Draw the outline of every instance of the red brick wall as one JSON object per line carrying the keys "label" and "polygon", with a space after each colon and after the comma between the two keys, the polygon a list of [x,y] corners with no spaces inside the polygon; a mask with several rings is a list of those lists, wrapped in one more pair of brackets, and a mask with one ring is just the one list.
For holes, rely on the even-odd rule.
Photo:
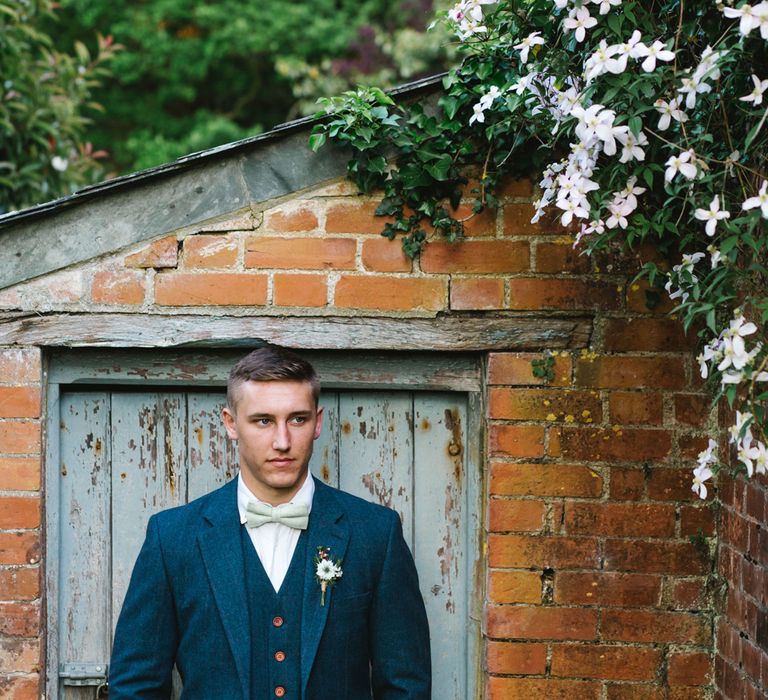
{"label": "red brick wall", "polygon": [[[630,285],[633,265],[607,256],[595,261],[578,256],[560,228],[544,222],[531,225],[530,183],[510,184],[500,209],[469,220],[466,241],[457,245],[433,241],[418,262],[405,259],[399,247],[378,235],[383,222],[371,216],[377,201],[356,196],[343,181],[222,223],[175,235],[0,292],[0,308],[167,313],[426,316],[437,314],[520,312],[531,316],[591,316],[595,326],[589,349],[558,353],[551,385],[532,377],[531,360],[540,354],[492,353],[488,358],[487,500],[486,525],[487,568],[484,622],[484,685],[487,698],[584,698],[588,700],[694,699],[711,696],[713,623],[710,544],[714,530],[713,511],[691,493],[690,464],[707,439],[708,402],[702,397],[687,338],[662,307],[649,311],[643,285]],[[39,574],[40,501],[39,354],[33,348],[5,351],[0,369],[0,412],[0,602],[0,685],[3,697],[35,698],[41,646]],[[704,535],[692,544],[689,535]]]}
{"label": "red brick wall", "polygon": [[41,634],[41,423],[41,372],[40,351],[36,348],[22,349],[0,349],[0,698],[11,700],[34,700],[39,697],[39,684],[43,645]]}
{"label": "red brick wall", "polygon": [[768,511],[768,479],[759,476],[749,480],[728,478],[723,475],[720,479],[720,495],[722,508],[719,534],[718,571],[727,583],[726,597],[723,603],[723,613],[718,622],[715,666],[716,698],[726,700],[755,700],[768,697],[768,533],[766,526]]}

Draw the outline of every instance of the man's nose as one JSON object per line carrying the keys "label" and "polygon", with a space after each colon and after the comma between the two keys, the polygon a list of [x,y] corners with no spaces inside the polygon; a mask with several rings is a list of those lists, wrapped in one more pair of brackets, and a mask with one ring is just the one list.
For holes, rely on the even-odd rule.
{"label": "man's nose", "polygon": [[286,423],[277,423],[274,434],[273,443],[273,449],[280,451],[286,451],[290,449],[290,434]]}

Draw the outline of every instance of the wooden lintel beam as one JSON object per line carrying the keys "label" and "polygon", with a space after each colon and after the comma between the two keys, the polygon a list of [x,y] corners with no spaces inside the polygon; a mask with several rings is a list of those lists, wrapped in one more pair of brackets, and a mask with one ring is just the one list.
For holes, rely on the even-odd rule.
{"label": "wooden lintel beam", "polygon": [[481,317],[451,316],[432,318],[347,317],[329,316],[294,317],[274,316],[229,316],[85,313],[81,314],[59,314],[0,319],[0,346],[93,347],[220,347],[245,346],[268,342],[300,349],[340,350],[344,349],[460,352],[581,348],[588,345],[592,327],[590,318],[551,318],[489,315]]}

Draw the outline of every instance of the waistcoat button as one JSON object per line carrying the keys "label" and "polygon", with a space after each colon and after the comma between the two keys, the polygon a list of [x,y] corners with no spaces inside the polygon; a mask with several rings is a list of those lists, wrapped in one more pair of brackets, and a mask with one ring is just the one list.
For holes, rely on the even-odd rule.
{"label": "waistcoat button", "polygon": [[285,694],[285,688],[281,686],[277,686],[274,692],[276,697],[283,697]]}
{"label": "waistcoat button", "polygon": [[274,655],[274,658],[279,662],[283,662],[286,657],[286,656],[285,652],[281,651],[277,651]]}
{"label": "waistcoat button", "polygon": [[277,627],[281,627],[282,626],[284,622],[283,618],[279,616],[275,616],[272,621],[273,626]]}

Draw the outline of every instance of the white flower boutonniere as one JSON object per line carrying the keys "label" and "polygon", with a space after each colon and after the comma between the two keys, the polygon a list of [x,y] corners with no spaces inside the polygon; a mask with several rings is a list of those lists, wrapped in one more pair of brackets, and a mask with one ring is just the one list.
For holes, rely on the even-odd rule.
{"label": "white flower boutonniere", "polygon": [[316,579],[319,583],[321,588],[321,606],[324,606],[326,591],[329,585],[335,584],[337,580],[341,578],[343,573],[341,566],[342,560],[333,561],[330,556],[330,547],[319,546],[314,561],[316,567],[315,572]]}

